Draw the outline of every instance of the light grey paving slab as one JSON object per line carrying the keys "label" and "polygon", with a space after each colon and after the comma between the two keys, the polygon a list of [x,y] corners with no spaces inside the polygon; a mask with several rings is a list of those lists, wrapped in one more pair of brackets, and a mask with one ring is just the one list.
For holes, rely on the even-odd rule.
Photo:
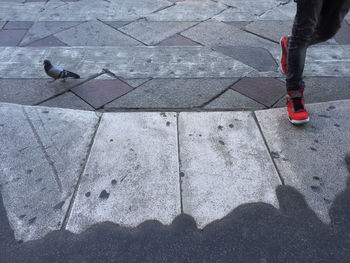
{"label": "light grey paving slab", "polygon": [[210,20],[199,24],[180,34],[191,39],[207,46],[229,46],[227,45],[236,46],[266,47],[267,48],[274,47],[276,44],[267,40],[258,37],[252,34],[243,31],[239,29],[232,25],[225,24],[225,23],[214,20]]}
{"label": "light grey paving slab", "polygon": [[66,214],[73,193],[84,163],[95,128],[98,119],[95,113],[42,107],[26,107],[10,104],[0,104],[0,177],[1,191],[8,218],[17,240],[22,240],[26,241],[41,238],[51,231],[60,229]]}
{"label": "light grey paving slab", "polygon": [[227,5],[231,6],[231,8],[226,10],[214,17],[214,19],[227,22],[232,21],[250,21],[258,19],[262,14],[275,7],[279,4],[277,1],[273,0],[256,1],[252,0],[220,0],[218,1]]}
{"label": "light grey paving slab", "polygon": [[236,81],[238,79],[153,79],[122,97],[104,106],[105,109],[112,108],[146,108],[150,109],[159,108],[192,108],[199,107],[221,93]]}
{"label": "light grey paving slab", "polygon": [[0,16],[3,20],[18,21],[86,21],[98,19],[105,21],[132,21],[141,17],[143,17],[155,11],[166,7],[172,5],[171,2],[160,0],[137,0],[129,1],[119,0],[107,1],[82,0],[74,2],[50,1],[47,3],[32,3],[18,4],[3,2],[5,3],[0,2]]}
{"label": "light grey paving slab", "polygon": [[110,27],[99,21],[88,21],[90,22],[83,23],[79,25],[59,33],[55,34],[58,39],[71,46],[135,46],[143,44],[133,39]]}
{"label": "light grey paving slab", "polygon": [[266,107],[265,106],[239,93],[233,90],[230,89],[211,102],[204,107],[205,109],[218,110],[254,110],[263,109]]}
{"label": "light grey paving slab", "polygon": [[224,112],[207,113],[180,113],[179,120],[179,134],[180,150],[182,190],[183,209],[185,213],[192,215],[200,228],[217,219],[221,219],[241,204],[252,202],[264,202],[279,207],[275,192],[275,188],[281,183],[270,156],[251,112]]}
{"label": "light grey paving slab", "polygon": [[170,47],[159,46],[155,47],[52,47],[43,49],[39,47],[17,48],[6,47],[0,50],[0,78],[47,78],[43,69],[42,60],[49,59],[56,65],[60,65],[74,72],[79,73],[82,77],[99,72],[104,68],[107,68],[121,78],[198,78],[239,77],[253,70],[251,67],[247,66],[242,63],[224,55],[204,47]]}
{"label": "light grey paving slab", "polygon": [[77,25],[81,22],[68,22],[46,21],[38,21],[33,24],[33,25],[28,31],[19,45],[23,46],[35,41],[46,37]]}
{"label": "light grey paving slab", "polygon": [[265,137],[270,149],[274,154],[276,164],[286,184],[294,187],[303,194],[310,207],[311,207],[323,222],[330,223],[328,211],[335,197],[345,189],[349,176],[344,160],[345,156],[350,150],[349,129],[350,131],[350,119],[348,118],[350,107],[350,100],[341,101],[318,104],[308,105],[308,109],[311,117],[310,123],[302,127],[298,127],[294,126],[289,123],[285,109],[277,109],[256,112],[257,117]]}
{"label": "light grey paving slab", "polygon": [[148,45],[152,45],[156,44],[165,39],[194,25],[196,22],[151,22],[143,20],[138,20],[123,27],[119,30],[125,33]]}
{"label": "light grey paving slab", "polygon": [[147,220],[158,220],[164,224],[170,224],[177,215],[181,213],[178,163],[177,130],[176,113],[107,113],[103,115],[79,189],[73,206],[71,215],[68,222],[67,229],[75,233],[79,233],[95,223],[110,221],[128,227],[134,227]]}
{"label": "light grey paving slab", "polygon": [[203,21],[210,18],[219,13],[227,8],[226,6],[220,3],[217,3],[213,1],[205,0],[187,0],[183,2],[177,2],[175,5],[146,16],[147,20],[152,21]]}
{"label": "light grey paving slab", "polygon": [[54,107],[63,108],[74,109],[83,110],[87,110],[91,111],[95,109],[92,107],[77,96],[75,95],[71,92],[67,92],[63,94],[53,98],[39,105],[42,106]]}

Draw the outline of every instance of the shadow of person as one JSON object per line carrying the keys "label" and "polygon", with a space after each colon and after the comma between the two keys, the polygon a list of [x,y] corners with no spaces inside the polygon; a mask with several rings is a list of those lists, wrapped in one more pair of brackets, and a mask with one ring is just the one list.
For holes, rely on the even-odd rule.
{"label": "shadow of person", "polygon": [[[290,186],[280,186],[275,190],[279,201],[279,210],[267,203],[254,203],[244,204],[238,207],[222,219],[214,221],[201,230],[197,228],[195,221],[191,216],[184,214],[177,216],[170,226],[163,225],[159,222],[154,220],[144,222],[135,228],[127,228],[108,222],[97,224],[86,231],[77,235],[64,230],[51,232],[43,239],[21,243],[16,242],[5,212],[0,193],[0,262],[134,262],[307,262],[349,262],[350,254],[350,188],[346,190],[337,196],[330,210],[332,225],[327,225],[321,222],[313,211],[307,204],[303,196],[294,188]],[[350,168],[350,156],[348,160]]]}

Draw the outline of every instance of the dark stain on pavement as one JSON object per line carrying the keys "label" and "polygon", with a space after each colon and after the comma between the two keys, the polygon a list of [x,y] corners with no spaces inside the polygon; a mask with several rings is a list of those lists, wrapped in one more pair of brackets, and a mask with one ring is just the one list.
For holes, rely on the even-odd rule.
{"label": "dark stain on pavement", "polygon": [[[339,194],[333,202],[329,211],[332,221],[332,225],[323,224],[308,206],[303,196],[295,188],[288,186],[280,186],[275,189],[279,203],[279,210],[267,203],[254,203],[244,204],[238,207],[222,219],[212,222],[202,230],[198,229],[194,220],[191,216],[184,214],[177,216],[170,226],[166,226],[157,221],[147,221],[134,228],[126,228],[110,223],[103,223],[95,225],[86,231],[77,235],[64,230],[55,231],[38,240],[19,243],[14,239],[14,235],[7,218],[0,193],[0,263],[31,262],[39,263],[44,262],[163,262],[259,262],[327,262],[348,263],[350,256],[350,188]],[[345,160],[350,172],[350,154]]]}
{"label": "dark stain on pavement", "polygon": [[100,193],[99,197],[100,199],[107,200],[108,199],[110,194],[105,190],[104,190]]}

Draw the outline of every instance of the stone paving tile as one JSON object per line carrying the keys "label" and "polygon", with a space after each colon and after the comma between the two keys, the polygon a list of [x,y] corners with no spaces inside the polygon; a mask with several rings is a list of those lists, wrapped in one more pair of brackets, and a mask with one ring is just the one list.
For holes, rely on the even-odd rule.
{"label": "stone paving tile", "polygon": [[0,101],[3,102],[15,103],[19,104],[32,105],[39,103],[66,90],[82,81],[83,80],[69,80],[65,83],[58,81],[49,84],[47,79],[0,79]]}
{"label": "stone paving tile", "polygon": [[164,108],[192,108],[199,107],[221,93],[238,79],[153,79],[117,100],[105,105],[104,109],[113,108],[143,108],[147,109]]}
{"label": "stone paving tile", "polygon": [[6,21],[36,21],[37,18],[38,20],[38,14],[41,8],[44,8],[45,4],[44,2],[32,3],[23,4],[19,3],[13,3],[13,1],[5,2],[0,1],[0,16],[1,20]]}
{"label": "stone paving tile", "polygon": [[232,21],[234,22],[230,21],[232,22],[225,22],[225,24],[231,25],[242,30],[244,30],[247,25],[252,23],[252,21]]}
{"label": "stone paving tile", "polygon": [[55,65],[63,67],[70,71],[77,72],[83,79],[87,76],[101,72],[103,68],[107,68],[122,78],[130,79],[135,78],[231,78],[240,77],[253,71],[254,69],[242,63],[220,53],[216,52],[204,47],[167,47],[163,46],[149,47],[143,47],[48,47],[44,49],[42,47],[14,48],[8,47],[4,49],[0,49],[0,56],[3,62],[0,65],[0,78],[37,78],[48,78],[43,69],[42,61],[48,57]]}
{"label": "stone paving tile", "polygon": [[231,87],[234,90],[268,107],[270,107],[274,104],[286,94],[286,90],[285,85],[282,81],[272,78],[244,78],[238,82]]}
{"label": "stone paving tile", "polygon": [[348,23],[343,22],[342,25],[342,26],[338,32],[334,37],[338,44],[339,43],[341,45],[350,45],[350,25],[346,24]]}
{"label": "stone paving tile", "polygon": [[278,5],[278,3],[274,0],[255,1],[253,0],[219,0],[219,2],[223,3],[232,7],[232,8],[226,10],[218,15],[214,17],[214,19],[227,22],[230,21],[252,21],[257,19],[264,13],[269,10]]}
{"label": "stone paving tile", "polygon": [[126,36],[118,31],[108,26],[101,22],[97,21],[88,21],[90,22],[83,23],[79,25],[69,29],[56,34],[55,35],[58,39],[71,46],[133,46],[142,45],[141,43],[131,38]]}
{"label": "stone paving tile", "polygon": [[278,203],[274,189],[281,183],[258,127],[251,112],[223,112],[207,113],[179,113],[179,137],[181,166],[180,167],[182,187],[183,212],[194,217],[200,229],[215,220],[224,217],[241,204],[253,202],[263,202],[278,207]]}
{"label": "stone paving tile", "polygon": [[280,40],[282,36],[286,36],[291,35],[292,25],[293,27],[293,21],[284,20],[282,21],[256,21],[250,24],[245,27],[246,30],[255,34],[263,36],[263,37],[279,43]]}
{"label": "stone paving tile", "polygon": [[215,45],[225,46],[229,45],[234,46],[244,46],[263,47],[268,48],[277,45],[274,43],[258,37],[252,34],[243,31],[231,25],[220,22],[214,20],[210,20],[199,24],[181,33],[182,35],[200,43],[207,46],[217,46]]}
{"label": "stone paving tile", "polygon": [[121,81],[117,79],[113,80],[92,80],[85,83],[72,89],[74,93],[83,99],[96,109],[97,109],[119,97],[132,90],[133,88]]}
{"label": "stone paving tile", "polygon": [[349,132],[350,128],[350,120],[349,116],[350,106],[349,100],[309,105],[308,109],[311,118],[310,123],[301,127],[294,126],[289,123],[285,109],[276,109],[256,112],[256,115],[269,148],[273,155],[276,164],[281,176],[284,180],[285,184],[296,188],[305,198],[308,204],[314,211],[319,218],[326,223],[330,223],[329,212],[335,197],[345,189],[349,180],[349,176],[344,159],[350,148]]}
{"label": "stone paving tile", "polygon": [[25,46],[32,47],[36,47],[41,46],[45,47],[54,46],[66,46],[68,45],[64,43],[55,37],[53,36],[48,36],[48,37],[35,41]]}
{"label": "stone paving tile", "polygon": [[51,35],[80,24],[80,22],[65,22],[47,21],[39,22],[35,22],[34,24],[29,30],[21,42],[22,47],[23,46],[35,41],[42,39]]}
{"label": "stone paving tile", "polygon": [[270,10],[263,14],[264,15],[259,16],[259,20],[292,20],[293,22],[296,12],[296,4],[294,1],[290,1],[288,4],[284,5],[280,5]]}
{"label": "stone paving tile", "polygon": [[[49,1],[54,3],[52,5],[49,9],[45,4],[45,9],[39,15],[40,7],[35,8],[28,13],[23,13],[27,9],[28,11],[28,4],[24,5],[23,7],[10,5],[11,6],[7,6],[9,13],[4,13],[5,20],[13,20],[13,16],[18,20],[37,21],[35,20],[44,21],[89,21],[99,19],[105,21],[132,21],[145,16],[155,11],[166,7],[172,5],[172,3],[164,0],[140,0],[126,1],[122,0],[104,1],[99,1],[97,5],[95,0],[85,0],[83,1],[78,1],[69,3]],[[0,18],[2,13],[0,12]]]}
{"label": "stone paving tile", "polygon": [[157,44],[157,46],[200,46],[200,44],[182,36],[180,34],[176,34],[164,40]]}
{"label": "stone paving tile", "polygon": [[194,25],[197,22],[155,22],[142,20],[138,20],[123,27],[119,29],[121,31],[135,38],[148,45],[152,45],[156,44],[165,39]]}
{"label": "stone paving tile", "polygon": [[130,21],[101,21],[106,24],[107,24],[116,29],[119,29],[121,27],[125,26],[125,25],[130,23]]}
{"label": "stone paving tile", "polygon": [[[350,45],[317,45],[309,48],[307,54],[304,75],[310,77],[314,76],[345,77],[349,77],[350,59]],[[279,48],[275,49],[269,49],[270,52],[279,62],[280,58],[280,49]]]}
{"label": "stone paving tile", "polygon": [[92,107],[77,96],[75,95],[71,92],[67,92],[57,97],[55,97],[39,105],[41,106],[56,107],[61,108],[65,108],[83,110],[94,110],[94,108]]}
{"label": "stone paving tile", "polygon": [[6,23],[6,21],[0,21],[0,31]]}
{"label": "stone paving tile", "polygon": [[[318,77],[316,78],[308,77],[304,79],[306,86],[304,95],[306,104],[312,103],[332,101],[350,99],[350,78],[345,78],[323,77]],[[286,107],[286,102],[283,97],[274,107]]]}
{"label": "stone paving tile", "polygon": [[239,93],[231,89],[229,89],[217,98],[205,106],[204,109],[219,110],[255,110],[267,108],[265,106]]}
{"label": "stone paving tile", "polygon": [[125,82],[129,85],[134,88],[138,87],[146,82],[150,80],[150,78],[146,79],[148,78],[144,79],[125,79],[121,78],[121,80]]}
{"label": "stone paving tile", "polygon": [[82,170],[98,118],[94,112],[74,111],[41,107],[26,107],[10,104],[1,104],[0,109],[0,147],[1,151],[0,158],[1,163],[0,170],[0,176],[1,192],[9,220],[17,240],[25,241],[42,238],[50,232],[61,228],[75,187]]}
{"label": "stone paving tile", "polygon": [[211,1],[207,0],[187,0],[182,2],[178,2],[174,5],[165,9],[161,10],[157,12],[146,16],[148,21],[203,21],[212,17],[227,8],[225,5]]}
{"label": "stone paving tile", "polygon": [[272,56],[267,50],[263,48],[244,46],[214,46],[213,49],[224,54],[233,58],[236,60],[240,61],[245,64],[262,72],[273,71],[278,71],[278,66],[275,60]]}
{"label": "stone paving tile", "polygon": [[25,34],[26,32],[26,30],[0,30],[0,46],[17,46]]}
{"label": "stone paving tile", "polygon": [[10,21],[5,25],[4,29],[29,29],[33,24],[33,22],[29,21]]}
{"label": "stone paving tile", "polygon": [[105,113],[102,118],[76,197],[67,226],[68,230],[75,233],[81,232],[96,223],[108,221],[127,227],[135,227],[147,220],[157,220],[164,224],[171,224],[175,217],[181,213],[177,135],[177,122],[176,113],[157,113]]}

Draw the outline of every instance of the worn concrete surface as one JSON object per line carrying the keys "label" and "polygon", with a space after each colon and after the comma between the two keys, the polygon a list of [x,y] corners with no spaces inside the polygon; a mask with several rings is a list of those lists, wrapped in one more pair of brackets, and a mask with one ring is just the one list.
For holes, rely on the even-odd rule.
{"label": "worn concrete surface", "polygon": [[226,215],[233,209],[244,203],[257,202],[263,202],[278,206],[275,189],[281,183],[272,162],[252,113],[231,112],[223,113],[211,113],[181,113],[179,117],[179,134],[181,167],[180,165],[183,198],[182,196],[184,212],[193,216],[197,223],[198,227],[202,228],[214,220],[220,219]]}
{"label": "worn concrete surface", "polygon": [[98,118],[94,112],[88,112],[40,107],[26,107],[10,104],[1,104],[0,109],[0,178],[1,190],[9,219],[17,240],[28,240],[41,238],[50,232],[61,228],[76,185],[83,168],[92,137]]}
{"label": "worn concrete surface", "polygon": [[158,220],[164,224],[170,224],[175,217],[181,213],[178,161],[177,122],[176,113],[167,112],[163,113],[127,113],[111,114],[107,113],[103,115],[87,164],[82,177],[68,223],[67,229],[73,232],[78,233],[99,222],[109,221],[128,227],[135,227],[147,220]]}
{"label": "worn concrete surface", "polygon": [[309,205],[322,220],[327,223],[331,222],[328,211],[336,195],[344,190],[348,181],[349,177],[344,159],[344,156],[349,152],[350,146],[349,134],[350,128],[350,121],[348,115],[350,109],[349,100],[340,101],[309,105],[307,108],[311,119],[310,123],[302,127],[291,126],[287,118],[285,109],[276,109],[256,112],[257,117],[263,133],[280,174],[286,185],[292,186],[302,193]]}

